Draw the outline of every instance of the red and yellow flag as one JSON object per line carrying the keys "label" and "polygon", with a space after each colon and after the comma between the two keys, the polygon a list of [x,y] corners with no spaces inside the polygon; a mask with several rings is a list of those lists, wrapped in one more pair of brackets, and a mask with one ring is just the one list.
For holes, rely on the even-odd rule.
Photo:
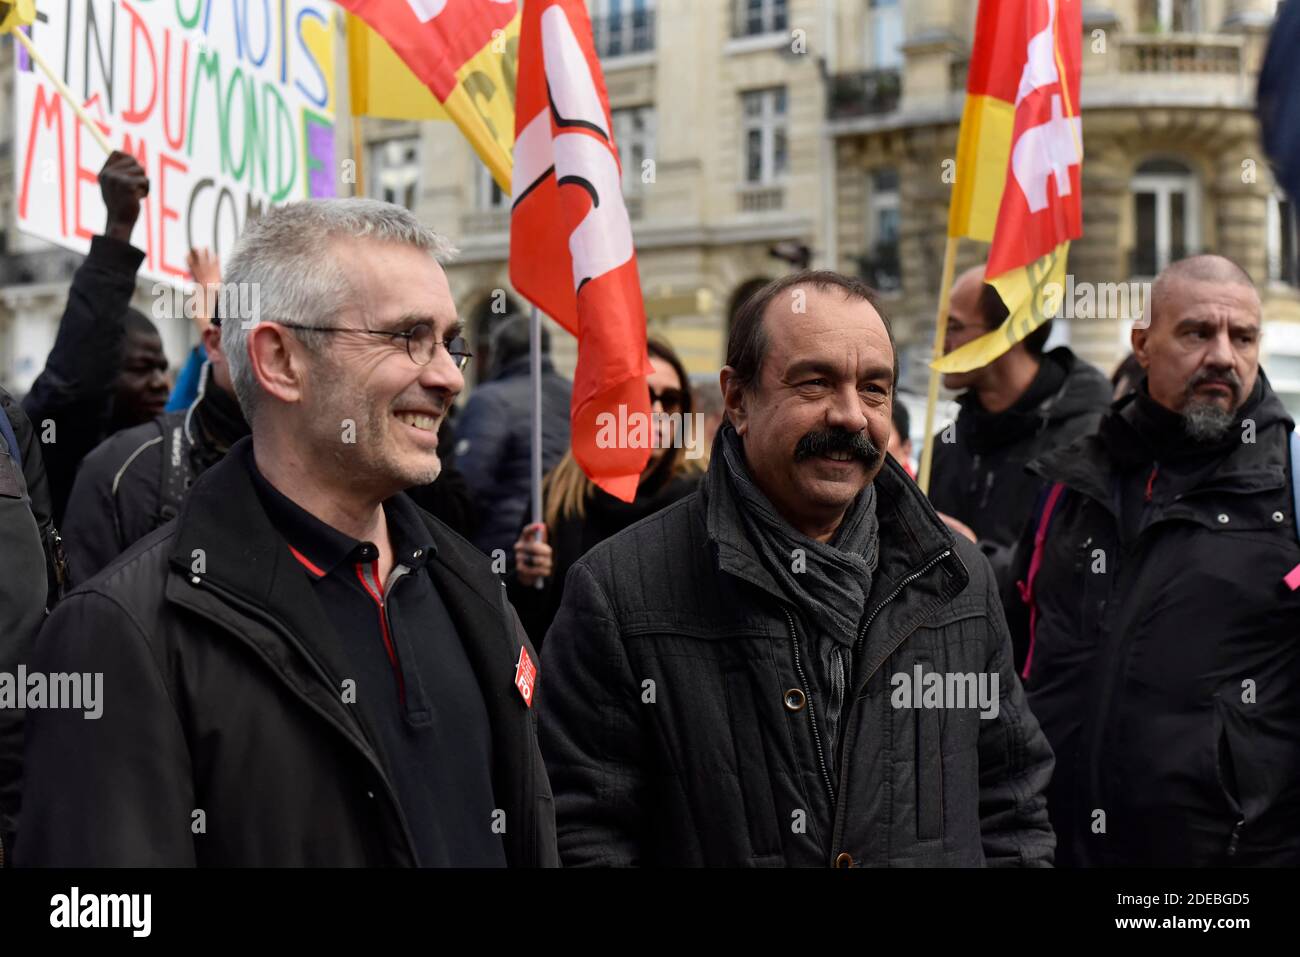
{"label": "red and yellow flag", "polygon": [[1064,288],[1069,241],[1082,235],[1081,173],[1082,131],[1078,111],[1081,82],[1082,0],[980,0],[958,148],[956,178],[950,210],[949,235],[991,242],[985,280],[997,288],[1010,313],[1003,325],[932,363],[939,372],[963,372],[986,365],[1052,317],[1060,303],[1046,294]]}
{"label": "red and yellow flag", "polygon": [[509,270],[512,283],[521,294],[578,338],[579,350],[571,407],[571,441],[574,458],[596,485],[624,501],[632,501],[651,449],[633,445],[610,424],[610,416],[619,423],[649,421],[650,407],[645,376],[652,370],[647,358],[645,313],[630,222],[621,192],[621,167],[613,136],[608,99],[584,0],[527,0],[521,29]]}
{"label": "red and yellow flag", "polygon": [[457,125],[505,192],[510,188],[515,126],[515,62],[519,40],[520,15],[514,0],[337,0],[338,4],[357,17],[382,37],[409,69],[434,95],[450,119]]}

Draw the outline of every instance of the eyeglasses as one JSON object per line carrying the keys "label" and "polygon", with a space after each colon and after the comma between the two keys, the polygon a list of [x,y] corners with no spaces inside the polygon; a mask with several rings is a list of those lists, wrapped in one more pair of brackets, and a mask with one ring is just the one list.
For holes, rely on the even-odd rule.
{"label": "eyeglasses", "polygon": [[422,322],[402,331],[387,331],[342,327],[308,326],[282,323],[286,328],[334,333],[352,333],[386,337],[390,339],[403,339],[409,357],[420,366],[430,364],[439,344],[446,348],[457,369],[464,370],[472,356],[468,349],[468,342],[460,336],[441,343],[437,338],[433,326]]}
{"label": "eyeglasses", "polygon": [[666,413],[671,414],[684,408],[685,395],[681,389],[666,389],[658,392],[652,387],[648,387],[650,404],[653,408],[654,403],[658,401]]}

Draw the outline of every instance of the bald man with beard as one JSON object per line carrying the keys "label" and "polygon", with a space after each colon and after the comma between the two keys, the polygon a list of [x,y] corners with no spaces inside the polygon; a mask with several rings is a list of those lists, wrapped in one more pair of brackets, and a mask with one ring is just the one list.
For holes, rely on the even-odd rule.
{"label": "bald man with beard", "polygon": [[1292,422],[1259,365],[1261,301],[1247,273],[1222,256],[1199,256],[1173,264],[1157,280],[1151,294],[1150,321],[1133,328],[1131,343],[1146,376],[1107,414],[1098,432],[1033,464],[1048,486],[1018,547],[1015,570],[1026,600],[1011,601],[1008,613],[1032,706],[1058,760],[1047,798],[1062,864],[1080,866],[1300,865],[1300,582],[1300,553],[1293,495]]}

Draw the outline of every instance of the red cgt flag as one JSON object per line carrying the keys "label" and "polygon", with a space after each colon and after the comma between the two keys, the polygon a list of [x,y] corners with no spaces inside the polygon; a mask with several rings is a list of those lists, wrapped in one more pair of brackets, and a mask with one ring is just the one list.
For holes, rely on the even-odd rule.
{"label": "red cgt flag", "polygon": [[645,376],[652,370],[647,359],[645,314],[629,219],[621,192],[621,169],[613,137],[608,99],[594,45],[589,17],[583,0],[531,0],[524,6],[518,62],[509,278],[518,292],[579,338],[579,353],[571,409],[572,452],[584,472],[601,488],[624,501],[631,501],[651,450],[629,447],[626,435],[610,442],[609,415],[618,421],[649,421],[650,408]]}

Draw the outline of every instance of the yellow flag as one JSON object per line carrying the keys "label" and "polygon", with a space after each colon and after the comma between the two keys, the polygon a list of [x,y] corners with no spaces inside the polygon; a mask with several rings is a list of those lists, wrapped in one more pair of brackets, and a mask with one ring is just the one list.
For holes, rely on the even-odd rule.
{"label": "yellow flag", "polygon": [[448,120],[449,116],[432,92],[410,70],[384,39],[353,14],[347,13],[347,24],[351,109],[353,116],[369,116],[400,120]]}

